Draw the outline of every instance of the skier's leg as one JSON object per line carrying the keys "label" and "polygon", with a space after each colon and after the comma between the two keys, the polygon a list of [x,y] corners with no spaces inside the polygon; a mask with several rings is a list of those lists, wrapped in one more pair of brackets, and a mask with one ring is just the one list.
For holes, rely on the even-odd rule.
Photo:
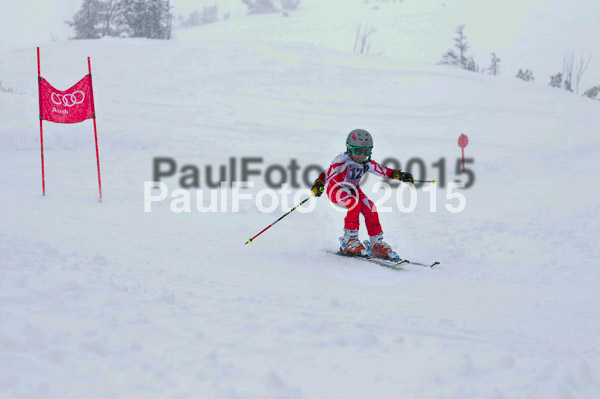
{"label": "skier's leg", "polygon": [[348,209],[345,220],[344,231],[344,241],[345,243],[343,249],[346,252],[354,255],[367,256],[367,253],[365,248],[358,237],[360,209],[360,206],[357,195],[355,190],[350,191],[343,188],[335,188],[328,191],[328,195],[331,201],[337,204],[340,204]]}
{"label": "skier's leg", "polygon": [[358,231],[360,223],[359,219],[361,208],[356,191],[353,193],[347,190],[338,188],[334,188],[327,193],[331,201],[347,208],[348,210],[345,220],[344,229],[352,231]]}
{"label": "skier's leg", "polygon": [[359,189],[358,192],[359,199],[361,206],[361,212],[365,219],[367,229],[370,239],[372,256],[379,258],[394,260],[400,259],[388,244],[383,241],[383,234],[376,207],[372,201]]}
{"label": "skier's leg", "polygon": [[364,193],[359,187],[357,191],[360,207],[360,211],[365,219],[365,222],[369,236],[371,237],[376,236],[382,234],[382,228],[380,224],[377,210],[375,205]]}

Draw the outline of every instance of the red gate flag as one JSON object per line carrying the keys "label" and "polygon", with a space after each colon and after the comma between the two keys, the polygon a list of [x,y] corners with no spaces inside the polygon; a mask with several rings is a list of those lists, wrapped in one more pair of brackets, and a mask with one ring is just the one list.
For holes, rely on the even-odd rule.
{"label": "red gate flag", "polygon": [[87,75],[73,86],[65,91],[58,90],[51,85],[42,77],[39,78],[40,114],[40,119],[58,123],[77,123],[89,119],[94,118],[94,110],[91,75]]}
{"label": "red gate flag", "polygon": [[40,50],[37,46],[38,79],[39,99],[39,115],[41,154],[42,177],[42,184],[43,196],[45,196],[44,146],[43,133],[43,120],[59,123],[77,123],[89,119],[93,119],[94,135],[96,151],[99,193],[99,202],[102,202],[102,192],[97,132],[96,119],[92,83],[92,78],[90,57],[87,57],[89,74],[84,77],[80,81],[70,88],[64,91],[58,90],[48,83],[45,79],[41,77],[40,56]]}

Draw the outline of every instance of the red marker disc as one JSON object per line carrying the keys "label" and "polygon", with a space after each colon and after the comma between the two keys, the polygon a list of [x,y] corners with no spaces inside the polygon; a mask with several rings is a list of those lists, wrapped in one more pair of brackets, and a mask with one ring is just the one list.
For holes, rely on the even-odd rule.
{"label": "red marker disc", "polygon": [[458,145],[462,148],[464,149],[468,144],[469,141],[467,136],[465,134],[461,134],[458,140]]}

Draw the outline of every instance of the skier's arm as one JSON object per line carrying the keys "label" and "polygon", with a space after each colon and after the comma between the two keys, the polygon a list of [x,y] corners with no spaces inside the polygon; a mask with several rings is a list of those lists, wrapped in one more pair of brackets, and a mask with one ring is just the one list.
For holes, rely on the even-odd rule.
{"label": "skier's arm", "polygon": [[371,160],[370,162],[369,160],[367,171],[380,177],[384,177],[393,178],[393,174],[394,170],[380,165],[380,164],[375,161]]}
{"label": "skier's arm", "polygon": [[311,189],[315,196],[319,197],[324,191],[325,185],[330,183],[331,180],[340,182],[344,180],[347,170],[347,166],[345,160],[345,156],[343,152],[334,159],[327,170],[324,170],[315,181]]}
{"label": "skier's arm", "polygon": [[407,172],[404,172],[400,169],[396,170],[381,166],[380,164],[374,161],[370,161],[368,171],[372,173],[381,177],[386,177],[405,182],[414,183],[413,175]]}

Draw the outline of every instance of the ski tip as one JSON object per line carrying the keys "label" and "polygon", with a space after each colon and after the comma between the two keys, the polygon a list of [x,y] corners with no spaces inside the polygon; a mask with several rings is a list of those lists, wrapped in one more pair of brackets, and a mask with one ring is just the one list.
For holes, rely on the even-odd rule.
{"label": "ski tip", "polygon": [[439,265],[441,263],[439,262],[435,262],[429,267],[433,268],[435,265]]}

